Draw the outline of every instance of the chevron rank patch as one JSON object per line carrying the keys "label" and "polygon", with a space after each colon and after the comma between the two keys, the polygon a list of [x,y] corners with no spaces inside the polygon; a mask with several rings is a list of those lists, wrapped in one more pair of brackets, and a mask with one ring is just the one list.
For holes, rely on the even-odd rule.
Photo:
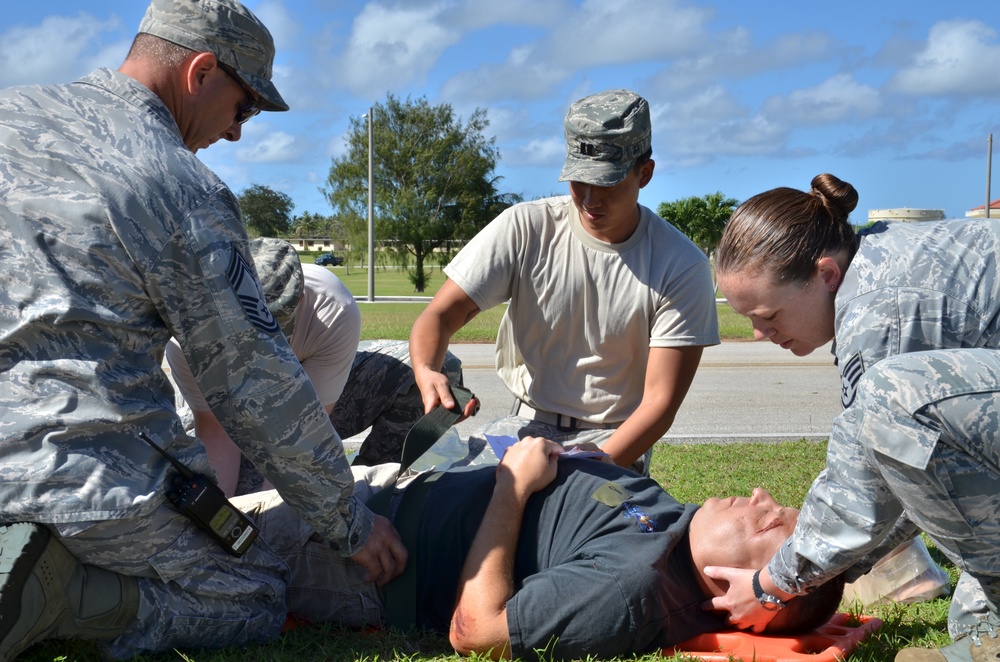
{"label": "chevron rank patch", "polygon": [[863,361],[860,352],[857,352],[844,364],[841,370],[842,388],[842,404],[845,409],[849,407],[854,403],[857,385],[864,371]]}
{"label": "chevron rank patch", "polygon": [[231,260],[227,270],[227,276],[250,322],[257,328],[266,333],[274,333],[279,331],[279,325],[267,307],[262,289],[250,266],[233,245]]}

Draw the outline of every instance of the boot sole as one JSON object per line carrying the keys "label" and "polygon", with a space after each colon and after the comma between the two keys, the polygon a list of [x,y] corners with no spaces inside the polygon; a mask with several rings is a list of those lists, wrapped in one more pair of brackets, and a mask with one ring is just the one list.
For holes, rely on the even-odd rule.
{"label": "boot sole", "polygon": [[51,535],[47,528],[29,523],[16,523],[8,525],[0,526],[0,660],[10,659],[10,654],[22,642],[9,642],[5,640],[20,618],[22,593],[35,565],[45,549]]}

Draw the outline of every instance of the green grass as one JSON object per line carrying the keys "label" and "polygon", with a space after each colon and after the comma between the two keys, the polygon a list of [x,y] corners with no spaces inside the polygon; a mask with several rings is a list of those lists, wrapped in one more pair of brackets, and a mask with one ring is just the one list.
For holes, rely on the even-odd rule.
{"label": "green grass", "polygon": [[[446,279],[446,275],[437,266],[425,268],[429,275],[429,283],[424,293],[416,293],[409,279],[407,270],[399,267],[376,267],[374,275],[375,281],[375,292],[377,297],[400,296],[433,296],[441,286]],[[355,297],[368,297],[368,268],[336,266],[338,267],[326,267],[337,276],[351,292]]]}
{"label": "green grass", "polygon": [[[700,502],[711,496],[747,495],[754,486],[761,486],[771,492],[780,502],[792,505],[800,504],[812,480],[824,465],[826,443],[791,439],[782,443],[702,444],[671,444],[658,447],[654,454],[651,475],[680,501]],[[400,661],[413,662],[455,662],[461,658],[451,653],[446,638],[427,633],[357,632],[326,625],[310,625],[292,630],[273,643],[221,650],[188,650],[135,658],[139,662],[165,662],[169,660],[204,662],[318,662],[356,660],[368,662]],[[847,658],[848,662],[881,662],[892,659],[896,651],[909,645],[935,646],[947,644],[947,598],[912,605],[894,604],[869,608],[863,611],[845,604],[843,610],[856,614],[862,613],[882,619],[885,624]],[[33,649],[19,659],[28,662],[54,662],[58,660],[100,660],[95,647],[85,643],[48,642]],[[644,662],[658,662],[667,659],[677,662],[691,658],[648,655],[629,659]],[[957,578],[955,569],[929,544],[934,559],[948,569],[953,581]],[[206,633],[206,641],[210,641],[212,633]],[[470,658],[481,662],[486,658]]]}
{"label": "green grass", "polygon": [[[413,323],[426,306],[426,302],[407,302],[373,303],[358,301],[362,319],[362,340],[383,339],[407,340]],[[483,312],[478,315],[455,334],[453,342],[477,342],[494,343],[500,320],[506,309],[506,303]],[[747,319],[734,313],[727,304],[718,304],[720,335],[724,341],[741,341],[752,340],[752,327]]]}
{"label": "green grass", "polygon": [[[384,339],[407,340],[415,319],[426,307],[427,303],[373,303],[359,302],[362,321],[362,340]],[[505,304],[480,313],[454,335],[451,342],[488,343],[495,342],[498,327],[502,316],[506,309]]]}
{"label": "green grass", "polygon": [[[383,302],[369,303],[363,299],[359,301],[362,315],[362,340],[384,339],[407,340],[415,319],[426,306],[426,301],[414,302]],[[394,267],[376,268],[375,277],[375,287],[376,297],[418,296],[429,297],[434,295],[446,279],[445,274],[435,267],[432,271],[429,286],[423,294],[415,293],[404,269]],[[495,342],[497,328],[506,306],[501,305],[480,314],[455,335],[453,342]],[[718,308],[720,335],[723,341],[753,340],[751,323],[746,318],[734,313],[728,304],[719,304]],[[368,270],[355,267],[350,268],[340,267],[328,267],[345,285],[355,297],[368,297]]]}
{"label": "green grass", "polygon": [[748,318],[737,314],[731,308],[728,303],[717,304],[720,337],[724,341],[740,341],[753,340],[753,332],[752,325]]}

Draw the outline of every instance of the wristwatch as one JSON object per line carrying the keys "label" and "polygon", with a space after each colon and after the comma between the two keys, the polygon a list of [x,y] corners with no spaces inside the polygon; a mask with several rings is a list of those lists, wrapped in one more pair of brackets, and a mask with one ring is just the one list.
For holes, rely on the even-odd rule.
{"label": "wristwatch", "polygon": [[765,610],[772,611],[777,611],[783,609],[786,603],[777,597],[764,592],[759,580],[760,570],[754,573],[752,580],[752,585],[755,596]]}

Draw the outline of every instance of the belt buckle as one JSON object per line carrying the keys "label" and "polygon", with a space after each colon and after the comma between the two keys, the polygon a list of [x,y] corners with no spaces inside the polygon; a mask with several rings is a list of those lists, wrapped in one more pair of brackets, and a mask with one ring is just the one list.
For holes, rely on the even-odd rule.
{"label": "belt buckle", "polygon": [[[579,419],[561,414],[556,414],[556,427],[561,432],[573,432],[580,429],[579,423],[580,423]],[[564,417],[570,421],[570,425],[564,426],[562,423]]]}

